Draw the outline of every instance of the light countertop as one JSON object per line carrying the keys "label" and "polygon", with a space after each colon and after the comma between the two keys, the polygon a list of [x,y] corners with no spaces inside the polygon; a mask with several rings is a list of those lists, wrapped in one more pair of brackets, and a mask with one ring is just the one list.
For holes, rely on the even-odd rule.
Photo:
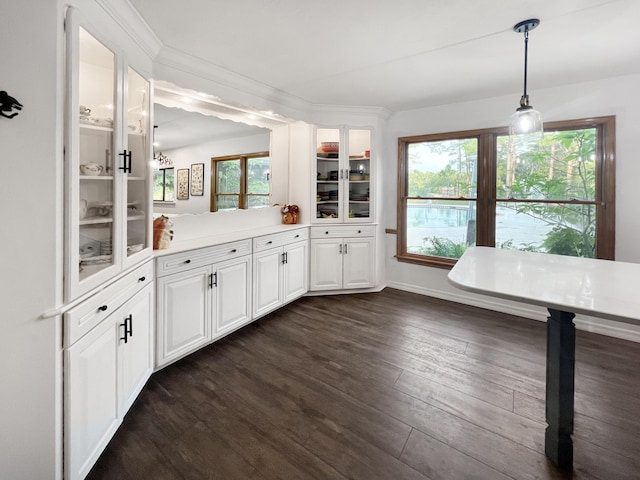
{"label": "light countertop", "polygon": [[285,232],[287,231],[310,227],[306,224],[278,224],[223,232],[218,234],[180,240],[180,231],[174,232],[174,238],[169,248],[160,250],[154,250],[154,257],[158,257],[206,247],[218,245],[260,236]]}
{"label": "light countertop", "polygon": [[486,247],[471,247],[462,256],[448,275],[449,282],[460,289],[496,297],[528,303],[545,307],[640,325],[640,264],[518,251]]}

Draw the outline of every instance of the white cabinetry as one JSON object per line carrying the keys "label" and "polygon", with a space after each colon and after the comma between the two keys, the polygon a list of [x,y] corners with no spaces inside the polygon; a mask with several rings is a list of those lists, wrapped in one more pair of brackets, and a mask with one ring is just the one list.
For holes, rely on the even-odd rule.
{"label": "white cabinetry", "polygon": [[253,238],[253,318],[258,318],[303,295],[308,291],[308,228],[300,228],[281,233]]}
{"label": "white cabinetry", "polygon": [[153,366],[153,315],[154,299],[152,262],[148,262],[65,314],[64,391],[65,418],[64,422],[65,452],[65,477],[71,480],[85,477],[115,432],[129,408],[142,389],[151,374]]}
{"label": "white cabinetry", "polygon": [[161,365],[192,351],[209,342],[211,338],[211,325],[209,320],[211,308],[210,302],[211,296],[209,289],[210,267],[205,266],[166,276],[157,279],[157,323],[158,327],[157,340],[157,364]]}
{"label": "white cabinetry", "polygon": [[315,204],[315,216],[314,223],[337,223],[370,222],[373,217],[373,193],[371,189],[373,182],[373,164],[371,160],[371,131],[363,129],[341,128],[316,128],[315,173],[312,204]]}
{"label": "white cabinetry", "polygon": [[157,323],[158,327],[157,342],[157,366],[163,366],[238,328],[251,320],[251,239],[159,257],[156,260],[157,274]]}
{"label": "white cabinetry", "polygon": [[98,287],[151,255],[150,113],[150,82],[128,64],[126,56],[117,41],[90,29],[87,22],[75,8],[69,7],[66,21],[66,76],[67,94],[65,136],[65,299],[70,301]]}
{"label": "white cabinetry", "polygon": [[310,258],[310,290],[314,291],[347,289],[368,288],[375,286],[375,265],[374,261],[375,243],[375,227],[371,226],[333,226],[311,227]]}

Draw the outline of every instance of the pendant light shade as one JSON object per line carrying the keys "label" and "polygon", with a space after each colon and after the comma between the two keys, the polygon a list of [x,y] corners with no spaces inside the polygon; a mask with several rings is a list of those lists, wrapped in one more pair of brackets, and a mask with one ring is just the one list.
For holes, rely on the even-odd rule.
{"label": "pendant light shade", "polygon": [[525,136],[532,140],[541,139],[543,135],[543,124],[541,114],[529,104],[529,97],[527,93],[527,77],[528,55],[528,42],[529,32],[537,27],[540,23],[540,19],[529,19],[518,23],[512,29],[518,33],[524,33],[525,48],[524,63],[524,91],[520,101],[520,106],[511,117],[509,124],[509,134],[512,140],[516,137]]}

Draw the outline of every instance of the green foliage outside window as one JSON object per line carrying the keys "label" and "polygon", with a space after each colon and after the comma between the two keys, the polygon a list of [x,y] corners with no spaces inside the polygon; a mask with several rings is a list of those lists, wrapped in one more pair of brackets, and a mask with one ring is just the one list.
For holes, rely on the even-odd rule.
{"label": "green foliage outside window", "polygon": [[[499,248],[506,248],[587,257],[595,257],[596,211],[595,207],[596,171],[596,128],[547,132],[541,142],[525,145],[509,145],[507,136],[497,136],[495,204],[497,215],[510,211],[517,216],[496,226],[496,242]],[[423,218],[430,208],[433,217],[434,208],[465,210],[464,203],[469,203],[467,222],[474,222],[464,238],[428,234],[422,238],[422,245],[407,246],[410,252],[458,259],[467,247],[475,243],[475,200],[461,202],[460,197],[475,199],[477,188],[477,138],[470,138],[410,144],[408,151],[408,196],[414,198],[408,200],[408,229],[421,229],[436,225]],[[514,223],[522,224],[526,236],[528,227],[533,235],[538,230],[544,230],[544,238],[534,241],[520,238],[517,242],[511,235]],[[438,228],[430,228],[429,233],[438,232]]]}

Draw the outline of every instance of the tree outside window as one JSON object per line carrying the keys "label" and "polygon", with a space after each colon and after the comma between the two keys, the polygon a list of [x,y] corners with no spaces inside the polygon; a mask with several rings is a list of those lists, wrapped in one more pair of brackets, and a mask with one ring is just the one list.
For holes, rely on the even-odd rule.
{"label": "tree outside window", "polygon": [[613,258],[615,216],[614,117],[545,124],[546,131],[542,140],[531,143],[510,144],[504,128],[400,138],[399,179],[398,260],[444,267],[451,266],[471,244],[582,257]]}
{"label": "tree outside window", "polygon": [[212,158],[212,178],[211,211],[267,207],[270,203],[270,180],[269,176],[270,160],[268,152],[255,153]]}
{"label": "tree outside window", "polygon": [[154,170],[153,197],[153,201],[168,202],[174,202],[174,168],[161,168],[157,170]]}

